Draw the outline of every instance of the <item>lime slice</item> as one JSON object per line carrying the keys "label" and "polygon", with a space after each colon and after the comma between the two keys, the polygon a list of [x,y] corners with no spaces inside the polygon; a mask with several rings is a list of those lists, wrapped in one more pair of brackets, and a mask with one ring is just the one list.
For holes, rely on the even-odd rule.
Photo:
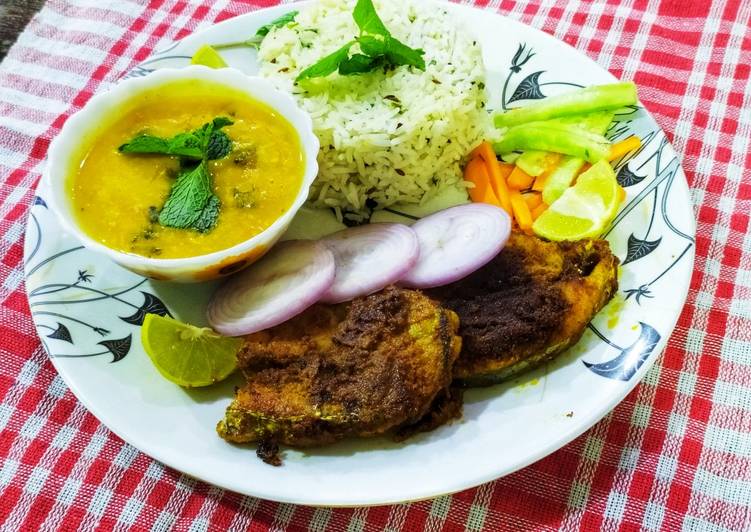
{"label": "lime slice", "polygon": [[223,68],[228,66],[216,49],[209,45],[203,45],[192,55],[191,64],[198,65],[203,65],[212,68]]}
{"label": "lime slice", "polygon": [[565,156],[556,169],[552,171],[544,186],[543,195],[543,200],[546,204],[551,205],[568,189],[586,162],[582,159],[570,156]]}
{"label": "lime slice", "polygon": [[597,163],[579,176],[575,185],[565,190],[561,196],[551,204],[549,208],[538,217],[532,228],[537,235],[554,241],[573,240],[598,236],[616,214],[622,198],[614,170],[608,162],[603,160]]}
{"label": "lime slice", "polygon": [[152,362],[163,376],[172,382],[185,387],[198,387],[207,386],[227,378],[236,368],[236,355],[243,343],[243,338],[224,337],[207,328],[201,328],[186,324],[170,318],[148,313],[142,327],[141,335],[142,343]]}

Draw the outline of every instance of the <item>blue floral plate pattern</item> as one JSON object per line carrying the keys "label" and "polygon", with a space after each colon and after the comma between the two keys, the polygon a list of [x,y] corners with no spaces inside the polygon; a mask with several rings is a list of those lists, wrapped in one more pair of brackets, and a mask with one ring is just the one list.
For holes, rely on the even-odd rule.
{"label": "blue floral plate pattern", "polygon": [[[679,160],[663,132],[646,110],[639,106],[621,111],[607,135],[612,141],[638,134],[643,146],[615,163],[618,180],[628,197],[605,236],[621,260],[619,293],[593,321],[578,345],[545,367],[503,385],[467,392],[464,420],[399,444],[382,439],[346,442],[322,449],[286,452],[284,468],[272,468],[256,460],[251,449],[229,445],[215,435],[214,426],[231,398],[234,381],[205,390],[185,391],[162,379],[151,365],[140,344],[140,327],[146,313],[168,314],[200,325],[212,284],[185,286],[147,280],[124,270],[87,249],[63,231],[47,207],[45,186],[41,184],[29,217],[25,246],[25,274],[29,301],[36,328],[56,368],[77,397],[116,434],[158,460],[201,479],[243,493],[288,502],[329,505],[378,504],[425,498],[460,490],[512,472],[563,446],[606,414],[635,386],[662,351],[685,301],[694,258],[694,219],[687,185]],[[483,45],[491,109],[510,108],[577,86],[573,79],[590,84],[611,82],[613,77],[589,59],[550,36],[509,19],[462,5],[444,6],[466,21]],[[200,44],[246,39],[256,28],[292,8],[288,5],[250,13],[210,27],[160,51],[126,75],[139,77],[159,68],[184,66]],[[234,48],[225,55],[230,65],[253,75],[257,69],[254,50]]]}

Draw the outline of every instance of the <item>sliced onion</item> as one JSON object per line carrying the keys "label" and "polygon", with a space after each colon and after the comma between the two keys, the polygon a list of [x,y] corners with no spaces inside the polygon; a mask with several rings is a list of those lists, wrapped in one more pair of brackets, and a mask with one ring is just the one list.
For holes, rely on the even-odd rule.
{"label": "sliced onion", "polygon": [[417,236],[413,230],[405,225],[393,223],[375,223],[342,230],[321,240],[334,254],[336,269],[334,282],[320,300],[329,303],[337,303],[375,292],[399,280],[412,269],[418,259],[419,249]]}
{"label": "sliced onion", "polygon": [[289,241],[277,245],[257,263],[227,280],[213,295],[208,306],[207,315],[210,325],[219,333],[230,336],[245,335],[278,325],[300,313],[319,300],[320,296],[328,290],[334,280],[335,266],[333,254],[322,243],[314,241]]}
{"label": "sliced onion", "polygon": [[475,203],[449,208],[417,221],[411,228],[417,233],[420,249],[420,257],[414,268],[404,276],[400,284],[416,288],[427,288],[445,285],[463,278],[486,264],[500,252],[509,237],[511,225],[510,218],[503,209],[488,204]]}

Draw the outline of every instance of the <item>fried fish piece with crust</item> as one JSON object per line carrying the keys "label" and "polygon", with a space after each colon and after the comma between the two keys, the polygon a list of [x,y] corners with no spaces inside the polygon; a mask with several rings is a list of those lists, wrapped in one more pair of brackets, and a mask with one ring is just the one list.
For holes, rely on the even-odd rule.
{"label": "fried fish piece with crust", "polygon": [[463,347],[454,369],[455,376],[460,383],[469,386],[488,385],[503,381],[553,358],[578,341],[591,319],[610,300],[617,289],[617,273],[618,259],[612,254],[607,241],[590,239],[572,242],[550,242],[519,232],[513,232],[506,246],[489,264],[458,282],[429,291],[430,295],[459,315]]}
{"label": "fried fish piece with crust", "polygon": [[458,317],[420,292],[392,287],[348,303],[330,306],[318,304],[282,325],[248,336],[238,358],[238,364],[248,382],[238,392],[216,429],[222,438],[232,442],[261,442],[264,449],[271,442],[300,447],[329,443],[350,436],[364,437],[377,435],[415,424],[429,411],[435,398],[447,392],[452,379],[452,368],[460,349],[461,341],[457,334]]}

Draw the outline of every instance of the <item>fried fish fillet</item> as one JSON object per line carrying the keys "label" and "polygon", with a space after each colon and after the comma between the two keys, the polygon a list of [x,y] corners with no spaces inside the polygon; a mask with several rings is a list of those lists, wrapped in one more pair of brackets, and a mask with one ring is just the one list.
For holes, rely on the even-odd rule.
{"label": "fried fish fillet", "polygon": [[282,325],[248,336],[238,358],[239,366],[248,382],[238,392],[216,429],[222,438],[232,442],[260,442],[261,452],[270,442],[296,446],[308,446],[328,443],[350,436],[368,437],[406,428],[420,421],[428,412],[435,399],[447,395],[452,378],[452,367],[460,349],[461,341],[457,335],[458,319],[453,312],[446,310],[420,292],[395,288],[388,288],[381,292],[339,305],[316,305]]}
{"label": "fried fish fillet", "polygon": [[428,294],[459,315],[463,348],[454,368],[455,378],[465,386],[481,386],[501,382],[551,359],[578,341],[591,319],[610,300],[617,289],[617,260],[605,240],[584,240],[573,242],[550,242],[514,231],[502,252],[487,265],[462,280],[447,286],[431,290]]}

